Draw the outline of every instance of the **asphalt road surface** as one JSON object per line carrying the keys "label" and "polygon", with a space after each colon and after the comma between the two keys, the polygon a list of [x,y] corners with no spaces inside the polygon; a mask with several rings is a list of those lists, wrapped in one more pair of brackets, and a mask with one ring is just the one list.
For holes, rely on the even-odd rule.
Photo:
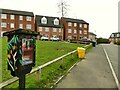
{"label": "asphalt road surface", "polygon": [[[81,61],[72,69],[68,75],[61,80],[57,85],[56,88],[101,88],[99,89],[104,88],[117,88],[117,86],[111,70],[105,54],[104,49],[105,48],[107,53],[108,53],[114,65],[114,67],[117,73],[117,55],[116,51],[117,49],[116,47],[118,46],[102,45],[97,45],[96,47],[91,50],[87,55],[86,53],[86,58]],[[112,49],[114,50],[111,50]]]}
{"label": "asphalt road surface", "polygon": [[[116,75],[119,80],[120,83],[119,75],[120,73],[119,69],[120,70],[119,68],[120,66],[119,56],[120,58],[119,54],[120,46],[111,44],[104,44],[102,45],[103,47],[106,51],[108,55],[108,57],[109,57],[114,70]],[[119,72],[118,73],[118,71],[119,71]]]}

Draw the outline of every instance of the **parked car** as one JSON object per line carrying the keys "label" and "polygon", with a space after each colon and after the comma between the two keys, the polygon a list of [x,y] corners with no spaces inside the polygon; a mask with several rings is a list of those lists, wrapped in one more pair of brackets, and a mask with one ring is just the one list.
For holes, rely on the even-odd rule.
{"label": "parked car", "polygon": [[90,44],[91,40],[87,38],[81,38],[80,41],[81,44]]}
{"label": "parked car", "polygon": [[48,40],[48,37],[43,36],[42,35],[41,40]]}
{"label": "parked car", "polygon": [[51,37],[50,40],[55,41],[59,41],[59,37]]}

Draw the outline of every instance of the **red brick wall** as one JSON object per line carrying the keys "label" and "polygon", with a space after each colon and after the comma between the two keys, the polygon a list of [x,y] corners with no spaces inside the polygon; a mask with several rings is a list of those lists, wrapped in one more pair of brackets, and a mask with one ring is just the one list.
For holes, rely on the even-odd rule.
{"label": "red brick wall", "polygon": [[[59,35],[57,36],[61,35],[62,37],[62,32],[59,32],[59,28],[57,28],[57,32],[53,32],[53,28],[55,27],[48,27],[46,28],[49,28],[49,32],[46,32],[45,29],[46,27],[38,26],[37,24],[35,25],[37,30],[35,31],[40,32],[41,35],[48,35],[49,36],[48,39],[49,37],[49,41],[53,34],[54,35]],[[42,31],[39,31],[39,27],[42,27]]]}
{"label": "red brick wall", "polygon": [[[19,17],[20,15],[14,15],[14,20],[11,20],[10,18],[10,14],[7,14],[7,19],[2,19],[2,22],[6,22],[7,23],[7,27],[6,28],[2,28],[2,31],[8,31],[12,30],[17,29],[19,28],[19,24],[23,24],[23,29],[26,29],[26,24],[31,24],[31,30],[34,30],[34,17],[30,18],[33,20],[29,21],[26,21],[26,16],[23,16],[23,20],[19,20]],[[14,23],[14,28],[10,28],[10,23]],[[11,15],[12,15],[12,14],[11,13]],[[23,15],[21,15],[21,16],[22,16]],[[0,24],[0,26],[1,26],[1,25]]]}
{"label": "red brick wall", "polygon": [[[68,26],[68,21],[67,23],[64,19],[63,22],[65,29],[64,27],[64,32],[65,36],[64,34],[64,40],[67,40],[68,38],[68,36],[72,36],[73,39],[75,35],[76,36],[78,41],[80,37],[87,37],[88,39],[89,35],[89,32],[88,34],[89,31],[88,32],[89,29],[89,25],[87,25],[86,31],[87,29],[87,34],[84,34],[84,24],[82,24],[82,29],[81,27],[82,33],[82,34],[79,33],[80,29],[79,27],[80,27],[78,22],[76,27],[75,27],[73,22],[72,25],[73,26]],[[72,29],[72,33],[68,33],[68,29]],[[77,31],[77,34],[74,33],[74,29],[78,30]]]}

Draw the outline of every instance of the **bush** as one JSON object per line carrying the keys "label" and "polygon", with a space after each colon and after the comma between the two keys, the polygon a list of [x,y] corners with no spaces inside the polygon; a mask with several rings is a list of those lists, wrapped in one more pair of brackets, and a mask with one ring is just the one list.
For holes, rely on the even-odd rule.
{"label": "bush", "polygon": [[97,41],[98,44],[103,43],[108,44],[109,42],[110,44],[109,39],[102,38],[98,38]]}
{"label": "bush", "polygon": [[114,44],[120,45],[120,41],[118,42],[114,42]]}

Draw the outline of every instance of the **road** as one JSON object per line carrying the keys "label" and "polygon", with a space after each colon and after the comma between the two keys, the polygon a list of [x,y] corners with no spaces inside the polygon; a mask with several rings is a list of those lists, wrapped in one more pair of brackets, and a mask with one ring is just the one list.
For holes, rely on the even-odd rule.
{"label": "road", "polygon": [[117,88],[117,83],[116,85],[115,79],[113,75],[109,64],[105,54],[104,49],[105,49],[112,63],[112,65],[114,68],[117,75],[118,77],[118,51],[117,53],[118,48],[117,47],[119,46],[111,45],[97,45],[96,47],[91,50],[87,55],[86,53],[86,58],[79,62],[71,71],[67,76],[60,81],[56,87],[57,88]]}
{"label": "road", "polygon": [[[119,60],[118,57],[120,57],[119,54],[120,46],[115,45],[111,44],[104,44],[102,45],[103,47],[106,51],[110,60],[116,75],[119,80],[120,83],[119,74],[120,76],[120,71],[118,75],[118,67],[120,67],[120,61],[117,60]],[[119,63],[118,64],[118,62],[119,62]],[[120,69],[119,68],[119,70],[120,70]]]}

